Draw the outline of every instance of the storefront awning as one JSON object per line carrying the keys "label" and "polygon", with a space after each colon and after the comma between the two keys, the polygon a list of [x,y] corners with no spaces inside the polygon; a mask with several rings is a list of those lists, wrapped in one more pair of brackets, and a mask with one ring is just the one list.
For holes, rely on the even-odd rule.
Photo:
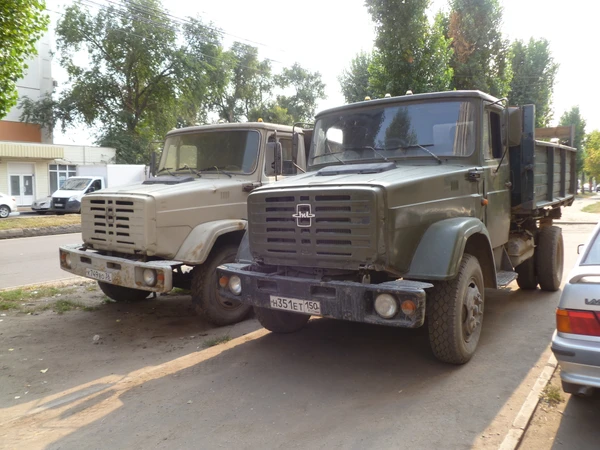
{"label": "storefront awning", "polygon": [[64,158],[64,148],[61,146],[53,145],[5,142],[0,142],[0,157],[2,157],[36,159],[46,159],[51,160]]}

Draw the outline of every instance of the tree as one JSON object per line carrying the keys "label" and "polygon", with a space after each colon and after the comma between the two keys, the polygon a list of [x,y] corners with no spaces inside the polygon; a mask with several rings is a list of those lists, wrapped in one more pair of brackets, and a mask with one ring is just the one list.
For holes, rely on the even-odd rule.
{"label": "tree", "polygon": [[535,104],[536,116],[536,127],[547,127],[552,117],[552,96],[555,78],[559,65],[555,62],[551,55],[549,42],[545,39],[536,40],[532,38],[527,44],[520,40],[514,41],[511,48],[512,56],[511,65],[513,76],[510,86],[509,103],[514,105]]}
{"label": "tree", "polygon": [[[60,122],[63,129],[78,124],[99,128],[96,138],[97,144],[116,146],[118,161],[130,163],[147,162],[147,150],[150,142],[160,138],[179,121],[193,120],[207,105],[202,104],[201,95],[207,91],[206,83],[216,69],[198,58],[192,41],[187,47],[180,45],[178,29],[169,19],[158,0],[133,0],[125,3],[101,8],[95,15],[78,4],[67,7],[56,29],[59,62],[69,75],[68,85],[57,99],[43,99],[38,102],[24,101],[22,120],[44,122],[51,126]],[[212,36],[202,49],[208,54],[220,45],[216,36]],[[85,50],[89,56],[85,67],[75,63],[75,54]],[[202,32],[200,22],[189,24],[187,38],[191,31]],[[182,94],[188,95],[183,103]]]}
{"label": "tree", "polygon": [[38,0],[3,0],[0,4],[0,119],[6,116],[11,108],[17,104],[18,100],[16,81],[24,76],[27,67],[26,60],[37,54],[36,43],[47,29],[49,17],[43,13],[46,2]]}
{"label": "tree", "polygon": [[321,81],[321,76],[319,72],[311,72],[303,68],[297,63],[290,68],[283,69],[282,73],[275,77],[275,82],[281,89],[293,89],[295,94],[289,95],[281,95],[277,96],[277,104],[286,109],[289,115],[293,118],[295,122],[308,122],[313,119],[318,100],[325,98],[325,84]]}
{"label": "tree", "polygon": [[568,111],[567,111],[561,116],[559,124],[561,126],[575,126],[575,132],[572,146],[577,149],[577,165],[576,170],[578,174],[582,172],[585,152],[585,132],[586,122],[581,115],[579,106],[574,106]]}
{"label": "tree", "polygon": [[365,52],[361,52],[352,59],[349,68],[344,70],[338,78],[345,100],[349,103],[361,101],[366,97],[372,95],[372,87],[370,83],[370,74],[369,69],[372,62],[372,56]]}
{"label": "tree", "polygon": [[227,60],[224,65],[224,70],[221,75],[227,82],[224,88],[217,94],[213,104],[220,118],[229,122],[238,122],[248,117],[252,111],[262,109],[269,98],[273,89],[273,83],[270,62],[266,60],[260,61],[257,48],[243,43],[235,42],[232,48],[226,55]]}
{"label": "tree", "polygon": [[366,0],[367,9],[376,25],[376,38],[375,43],[376,51],[369,67],[370,83],[373,89],[372,95],[380,97],[387,93],[394,95],[404,95],[407,90],[420,93],[449,89],[452,77],[452,70],[449,65],[451,55],[450,42],[443,34],[442,15],[437,16],[434,24],[430,25],[425,11],[430,5],[430,0]]}
{"label": "tree", "polygon": [[477,89],[498,97],[506,97],[510,88],[511,72],[508,41],[504,39],[501,32],[502,16],[502,10],[497,0],[452,0],[448,28],[448,37],[452,39],[452,46],[454,53],[450,64],[454,70],[453,87],[457,89]]}
{"label": "tree", "polygon": [[585,172],[587,172],[589,176],[595,178],[597,181],[600,177],[600,131],[594,130],[587,136],[586,141],[586,156],[584,164],[584,168]]}

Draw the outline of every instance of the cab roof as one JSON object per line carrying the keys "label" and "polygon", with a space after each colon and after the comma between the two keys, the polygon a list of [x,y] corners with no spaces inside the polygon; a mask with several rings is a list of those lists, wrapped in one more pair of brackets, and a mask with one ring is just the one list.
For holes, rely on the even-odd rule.
{"label": "cab roof", "polygon": [[[222,123],[196,126],[186,127],[172,130],[167,133],[167,137],[173,134],[188,133],[203,131],[232,130],[255,130],[260,129],[260,130],[292,132],[293,128],[292,126],[261,122],[247,122],[243,123]],[[300,127],[295,127],[294,130],[300,132],[304,129]]]}
{"label": "cab roof", "polygon": [[486,100],[490,102],[496,102],[500,100],[479,90],[458,90],[456,91],[447,91],[405,95],[357,102],[324,110],[318,113],[315,118],[333,113],[337,113],[364,107],[368,107],[398,104],[405,102],[432,101],[437,100],[465,98],[474,98]]}

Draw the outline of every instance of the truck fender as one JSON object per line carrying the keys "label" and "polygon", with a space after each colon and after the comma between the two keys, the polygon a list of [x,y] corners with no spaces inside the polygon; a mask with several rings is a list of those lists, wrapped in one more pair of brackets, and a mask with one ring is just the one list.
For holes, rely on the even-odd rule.
{"label": "truck fender", "polygon": [[240,219],[228,219],[204,223],[197,226],[193,229],[184,241],[174,259],[174,260],[189,264],[201,264],[206,260],[212,249],[216,241],[220,236],[237,231],[245,231],[247,226],[247,221]]}
{"label": "truck fender", "polygon": [[487,229],[481,220],[473,217],[462,217],[442,220],[431,225],[423,235],[413,257],[409,271],[403,278],[410,279],[433,280],[447,280],[452,279],[457,275],[460,262],[465,251],[477,257],[481,266],[486,287],[496,288],[496,274],[493,254],[490,237]]}

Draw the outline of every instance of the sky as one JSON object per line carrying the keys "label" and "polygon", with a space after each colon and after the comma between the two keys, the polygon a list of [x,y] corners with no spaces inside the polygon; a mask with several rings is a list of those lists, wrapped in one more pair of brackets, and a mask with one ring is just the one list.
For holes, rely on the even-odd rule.
{"label": "sky", "polygon": [[[326,87],[327,98],[319,103],[317,111],[345,103],[337,78],[359,51],[372,51],[375,34],[374,26],[362,0],[304,0],[298,3],[287,0],[264,0],[257,2],[242,0],[201,1],[193,2],[174,0],[162,2],[171,15],[182,18],[197,16],[223,30],[225,46],[236,40],[258,47],[260,56],[271,60],[274,73],[297,62],[306,69],[320,72]],[[579,105],[583,116],[587,123],[586,131],[600,130],[600,109],[597,104],[599,99],[596,88],[600,73],[600,60],[594,52],[600,42],[597,34],[600,3],[589,0],[572,0],[568,2],[553,0],[500,0],[503,10],[503,32],[509,40],[519,39],[528,41],[531,37],[548,39],[554,59],[560,65],[556,79],[553,100],[555,123],[571,106]],[[65,135],[57,131],[53,140],[59,144],[92,144],[93,138],[87,130],[71,130]],[[53,23],[61,17],[53,11],[62,11],[72,0],[45,0]],[[429,13],[433,16],[439,9],[448,9],[448,0],[432,0]],[[66,81],[65,72],[58,66],[56,57],[52,68],[54,77],[60,84]],[[83,0],[97,10],[100,4],[115,0]]]}

